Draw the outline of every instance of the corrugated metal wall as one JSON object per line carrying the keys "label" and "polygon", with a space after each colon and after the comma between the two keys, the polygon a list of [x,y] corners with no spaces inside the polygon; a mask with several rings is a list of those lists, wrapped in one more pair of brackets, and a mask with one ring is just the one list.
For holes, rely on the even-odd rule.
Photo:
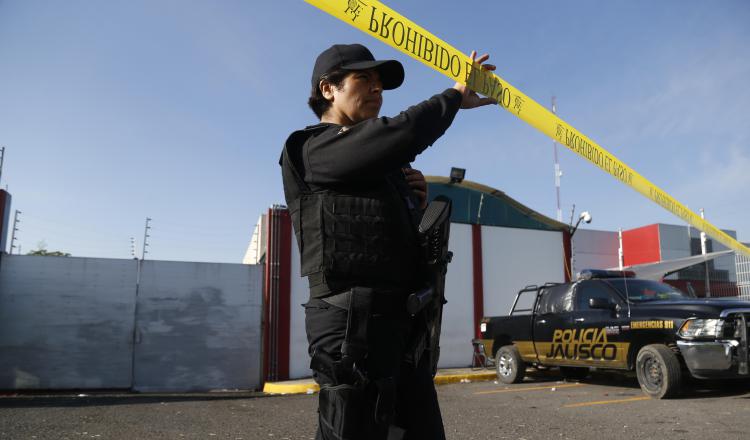
{"label": "corrugated metal wall", "polygon": [[159,390],[180,391],[226,388],[254,389],[260,386],[260,370],[262,266],[225,264],[143,261],[140,287],[136,296],[137,261],[131,260],[3,255],[0,264],[0,389],[54,389],[131,388],[143,391]]}
{"label": "corrugated metal wall", "polygon": [[130,388],[131,379],[133,323],[135,304],[135,285],[137,262],[129,260],[3,255],[0,264],[0,389]]}

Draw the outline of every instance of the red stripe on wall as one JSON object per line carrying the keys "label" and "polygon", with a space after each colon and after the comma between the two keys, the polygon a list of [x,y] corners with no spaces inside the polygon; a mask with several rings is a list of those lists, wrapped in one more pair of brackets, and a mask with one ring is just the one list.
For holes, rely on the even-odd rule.
{"label": "red stripe on wall", "polygon": [[291,236],[292,232],[290,215],[288,210],[278,210],[280,231],[278,235],[279,243],[279,287],[278,291],[279,299],[279,310],[277,326],[278,332],[278,379],[285,380],[289,378],[290,351],[290,329],[291,325],[290,314],[291,290],[291,247],[292,243]]}
{"label": "red stripe on wall", "polygon": [[263,367],[265,379],[271,381],[289,379],[290,342],[291,258],[291,221],[289,213],[285,208],[274,207],[269,210],[267,216],[267,237],[265,259],[265,274],[263,298],[264,309],[263,314]]}
{"label": "red stripe on wall", "polygon": [[273,215],[272,209],[269,209],[267,213],[266,253],[264,259],[264,274],[263,297],[263,321],[262,325],[263,339],[263,347],[262,351],[263,363],[263,378],[266,380],[272,380],[271,363],[270,359],[272,358],[271,340],[271,279],[272,281],[271,269],[273,265],[270,259],[270,250],[273,248],[271,219]]}
{"label": "red stripe on wall", "polygon": [[480,338],[480,322],[484,315],[483,306],[483,271],[482,248],[482,242],[481,225],[477,224],[472,224],[472,250],[473,272],[473,292],[474,314],[474,324],[475,338]]}
{"label": "red stripe on wall", "polygon": [[[4,190],[0,189],[0,253],[5,252],[6,250],[6,241],[11,239],[7,231],[13,226],[10,226],[10,203],[11,195]],[[7,250],[9,253],[13,253],[13,249],[9,247],[14,245],[11,243]]]}

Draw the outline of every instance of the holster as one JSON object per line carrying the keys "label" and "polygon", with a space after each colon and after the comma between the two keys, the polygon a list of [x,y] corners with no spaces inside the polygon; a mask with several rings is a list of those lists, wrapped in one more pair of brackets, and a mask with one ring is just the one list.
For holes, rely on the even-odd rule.
{"label": "holster", "polygon": [[319,417],[320,429],[324,439],[360,439],[369,428],[371,434],[378,432],[388,432],[388,440],[400,440],[404,431],[392,425],[396,398],[396,386],[393,377],[379,379],[372,381],[366,375],[366,362],[368,351],[368,342],[367,335],[375,293],[369,288],[356,287],[346,292],[322,299],[328,304],[348,310],[347,324],[340,359],[336,360],[337,356],[317,350],[313,354],[310,367],[332,378],[335,384],[321,386],[319,401]]}
{"label": "holster", "polygon": [[403,362],[412,368],[416,369],[425,351],[428,347],[430,330],[422,311],[415,316],[414,328],[412,328],[405,352]]}

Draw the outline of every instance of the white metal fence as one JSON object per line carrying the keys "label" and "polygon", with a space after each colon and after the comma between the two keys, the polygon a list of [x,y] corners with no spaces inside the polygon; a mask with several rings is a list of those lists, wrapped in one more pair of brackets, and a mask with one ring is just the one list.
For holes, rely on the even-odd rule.
{"label": "white metal fence", "polygon": [[750,258],[738,252],[735,255],[735,259],[737,278],[737,285],[740,298],[750,300]]}

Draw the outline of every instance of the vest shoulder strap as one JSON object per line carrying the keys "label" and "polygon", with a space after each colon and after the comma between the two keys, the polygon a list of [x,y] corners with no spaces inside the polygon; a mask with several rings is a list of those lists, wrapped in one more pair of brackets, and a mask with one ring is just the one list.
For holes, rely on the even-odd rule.
{"label": "vest shoulder strap", "polygon": [[331,126],[330,124],[316,124],[318,125],[309,126],[302,130],[295,131],[288,137],[279,160],[279,164],[284,168],[284,163],[288,164],[288,168],[301,192],[312,192],[309,186],[303,179],[299,168],[302,164],[297,161],[293,160],[289,150],[293,148],[300,158],[302,157],[301,150],[308,139],[321,133]]}

